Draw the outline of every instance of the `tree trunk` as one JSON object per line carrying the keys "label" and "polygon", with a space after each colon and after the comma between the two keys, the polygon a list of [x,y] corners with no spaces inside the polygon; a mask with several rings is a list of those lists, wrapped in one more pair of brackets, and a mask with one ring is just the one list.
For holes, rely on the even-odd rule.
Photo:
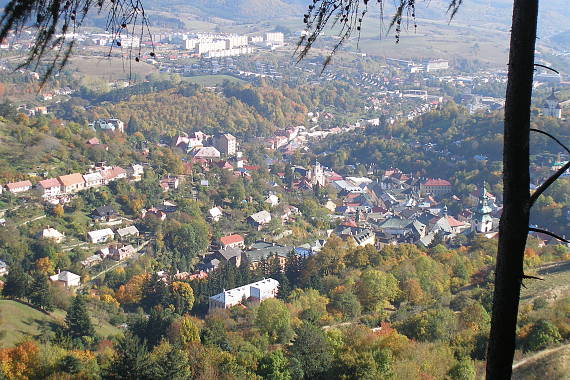
{"label": "tree trunk", "polygon": [[504,206],[500,224],[500,230],[490,337],[488,346],[486,374],[488,380],[510,379],[515,347],[516,327],[522,277],[524,252],[528,232],[529,212],[529,155],[530,111],[534,65],[534,56],[538,11],[538,0],[514,0],[505,109],[503,166]]}

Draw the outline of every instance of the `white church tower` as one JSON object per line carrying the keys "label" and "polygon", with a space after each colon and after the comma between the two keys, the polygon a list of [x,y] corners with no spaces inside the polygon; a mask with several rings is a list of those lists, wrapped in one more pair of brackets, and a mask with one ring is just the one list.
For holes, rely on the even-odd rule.
{"label": "white church tower", "polygon": [[552,117],[560,119],[562,118],[562,111],[560,103],[554,92],[554,88],[552,88],[552,92],[547,98],[541,109],[543,116],[548,117]]}
{"label": "white church tower", "polygon": [[487,233],[491,231],[493,227],[493,221],[491,215],[492,209],[489,203],[490,199],[486,190],[486,184],[484,181],[483,186],[482,197],[480,198],[478,206],[475,212],[475,217],[474,221],[475,227],[475,231],[479,233]]}

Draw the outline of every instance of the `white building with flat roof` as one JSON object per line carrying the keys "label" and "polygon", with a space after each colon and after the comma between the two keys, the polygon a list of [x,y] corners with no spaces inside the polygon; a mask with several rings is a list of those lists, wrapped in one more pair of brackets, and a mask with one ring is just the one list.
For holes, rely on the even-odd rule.
{"label": "white building with flat roof", "polygon": [[236,288],[224,291],[209,298],[209,311],[217,309],[226,309],[239,304],[244,301],[250,299],[255,302],[260,302],[266,299],[275,298],[278,292],[279,282],[271,278],[270,278]]}

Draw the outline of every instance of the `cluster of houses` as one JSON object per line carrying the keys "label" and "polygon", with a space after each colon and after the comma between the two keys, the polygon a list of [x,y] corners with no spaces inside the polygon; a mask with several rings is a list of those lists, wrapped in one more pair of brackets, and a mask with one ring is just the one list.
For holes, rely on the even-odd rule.
{"label": "cluster of houses", "polygon": [[464,209],[452,216],[443,200],[444,198],[461,201],[453,192],[453,186],[448,180],[435,178],[421,179],[394,169],[384,171],[382,177],[375,181],[367,178],[347,178],[332,182],[341,196],[341,201],[334,205],[334,217],[341,221],[335,230],[335,234],[342,237],[350,236],[358,242],[365,241],[380,247],[384,244],[411,243],[428,246],[437,238],[441,241],[449,241],[460,234],[482,233],[490,237],[495,236],[502,207],[494,196],[487,191],[485,184],[469,195],[469,202],[473,207]]}
{"label": "cluster of houses", "polygon": [[[125,179],[130,177],[134,180],[140,179],[144,170],[143,165],[134,164],[126,170],[118,166],[107,166],[103,164],[98,164],[89,172],[85,174],[75,173],[45,179],[38,182],[34,187],[40,192],[43,199],[51,203],[57,203],[61,200],[65,199],[70,195],[86,189],[99,187],[119,179]],[[9,183],[4,186],[6,191],[16,194],[23,193],[32,190],[34,186],[30,180]]]}
{"label": "cluster of houses", "polygon": [[212,160],[219,160],[223,155],[226,157],[232,157],[238,155],[238,143],[236,138],[232,135],[228,133],[219,134],[214,136],[208,135],[200,131],[194,132],[190,135],[178,135],[172,142],[172,146],[179,148],[190,155],[195,159]]}

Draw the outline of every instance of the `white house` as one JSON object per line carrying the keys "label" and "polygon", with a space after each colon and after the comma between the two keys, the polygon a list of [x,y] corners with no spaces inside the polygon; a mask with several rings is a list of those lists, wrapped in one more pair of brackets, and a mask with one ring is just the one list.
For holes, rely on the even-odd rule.
{"label": "white house", "polygon": [[52,276],[50,276],[50,280],[55,283],[65,286],[67,288],[76,287],[80,285],[80,281],[81,277],[80,276],[68,271],[63,271],[56,274]]}
{"label": "white house", "polygon": [[269,204],[272,207],[274,207],[278,205],[279,203],[279,199],[275,194],[271,194],[265,201],[265,203]]}
{"label": "white house", "polygon": [[114,238],[114,232],[109,228],[104,228],[106,229],[97,230],[88,232],[88,236],[92,243],[95,244],[99,243],[103,243]]}
{"label": "white house", "polygon": [[91,173],[83,175],[83,178],[85,182],[85,188],[96,187],[102,186],[104,182],[103,176],[102,176],[100,172],[93,172],[95,173]]}
{"label": "white house", "polygon": [[27,191],[31,189],[32,188],[32,184],[29,180],[25,180],[25,181],[16,182],[7,184],[6,187],[7,190],[12,193],[18,193]]}
{"label": "white house", "polygon": [[121,240],[130,236],[135,236],[135,237],[139,235],[139,230],[134,226],[128,226],[128,227],[117,229],[117,234],[119,238]]}
{"label": "white house", "polygon": [[65,236],[60,232],[53,228],[47,228],[42,230],[38,235],[39,238],[47,239],[52,240],[57,243],[61,243],[64,240]]}
{"label": "white house", "polygon": [[255,302],[260,302],[266,299],[275,298],[278,292],[279,282],[271,278],[268,278],[260,281],[222,292],[209,298],[209,311],[217,309],[226,309],[239,304],[244,300],[249,299]]}
{"label": "white house", "polygon": [[61,184],[57,178],[50,178],[45,180],[39,181],[38,188],[43,192],[42,196],[45,198],[51,198],[60,195],[62,192]]}
{"label": "white house", "polygon": [[219,207],[215,207],[209,210],[209,215],[212,221],[216,222],[220,220],[220,219],[223,215],[223,213]]}

